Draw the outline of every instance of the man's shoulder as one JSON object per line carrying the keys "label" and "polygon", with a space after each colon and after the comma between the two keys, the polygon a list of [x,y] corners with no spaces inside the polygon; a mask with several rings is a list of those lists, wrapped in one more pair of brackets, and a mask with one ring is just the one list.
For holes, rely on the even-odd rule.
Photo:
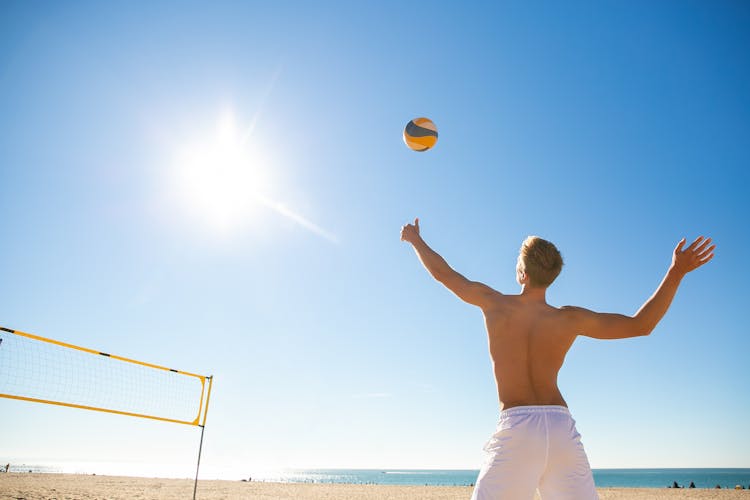
{"label": "man's shoulder", "polygon": [[583,307],[568,305],[555,308],[561,318],[572,319],[580,318],[583,315],[589,311]]}
{"label": "man's shoulder", "polygon": [[564,328],[568,328],[578,332],[588,324],[596,317],[597,313],[583,307],[567,305],[558,308],[559,314],[559,318]]}
{"label": "man's shoulder", "polygon": [[593,312],[586,308],[578,306],[566,305],[565,306],[561,306],[557,308],[561,313],[572,316],[578,316],[588,314]]}
{"label": "man's shoulder", "polygon": [[484,312],[498,312],[504,310],[514,302],[515,295],[507,295],[490,288],[491,292],[486,295],[486,301],[481,307]]}

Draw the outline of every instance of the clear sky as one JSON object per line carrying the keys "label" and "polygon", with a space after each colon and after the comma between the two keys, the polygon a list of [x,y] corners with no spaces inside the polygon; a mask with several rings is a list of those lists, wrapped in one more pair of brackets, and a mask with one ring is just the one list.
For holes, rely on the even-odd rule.
{"label": "clear sky", "polygon": [[[0,277],[0,325],[113,353],[215,377],[202,464],[206,476],[246,476],[268,467],[347,467],[479,468],[482,445],[493,430],[498,411],[481,314],[433,282],[398,235],[401,225],[420,216],[423,237],[459,271],[507,293],[515,293],[514,268],[519,243],[530,233],[550,239],[561,249],[567,265],[547,296],[552,305],[574,304],[600,311],[634,313],[658,285],[680,237],[712,236],[718,246],[713,262],[687,277],[669,313],[650,337],[619,341],[576,340],[558,381],[574,414],[593,467],[750,467],[749,330],[746,322],[750,199],[750,6],[740,1],[407,3],[401,2],[8,2],[0,4]],[[199,431],[190,427],[1,399],[0,460],[85,461],[150,464],[184,477],[192,475]],[[404,124],[421,115],[435,120],[440,140],[429,153],[412,153],[400,139]]]}

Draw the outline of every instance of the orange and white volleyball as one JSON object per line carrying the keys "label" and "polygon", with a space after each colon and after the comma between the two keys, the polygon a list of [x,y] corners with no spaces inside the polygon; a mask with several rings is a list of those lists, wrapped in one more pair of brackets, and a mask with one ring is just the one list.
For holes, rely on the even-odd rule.
{"label": "orange and white volleyball", "polygon": [[412,120],[407,123],[403,133],[403,138],[406,145],[411,149],[418,152],[423,152],[432,148],[437,143],[438,135],[436,125],[429,118],[421,117]]}

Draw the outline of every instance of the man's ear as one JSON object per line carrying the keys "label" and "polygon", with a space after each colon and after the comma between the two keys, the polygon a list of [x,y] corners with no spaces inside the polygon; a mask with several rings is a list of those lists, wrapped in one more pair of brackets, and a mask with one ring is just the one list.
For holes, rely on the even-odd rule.
{"label": "man's ear", "polygon": [[517,269],[517,277],[518,283],[522,285],[527,283],[527,277],[524,271]]}

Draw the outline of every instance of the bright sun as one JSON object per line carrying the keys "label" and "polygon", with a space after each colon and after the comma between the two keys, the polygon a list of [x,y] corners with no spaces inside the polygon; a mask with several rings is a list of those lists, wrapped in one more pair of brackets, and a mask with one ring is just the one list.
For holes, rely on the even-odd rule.
{"label": "bright sun", "polygon": [[272,177],[273,168],[257,145],[251,141],[253,126],[243,128],[238,126],[232,113],[226,112],[221,116],[216,127],[207,133],[202,134],[200,140],[188,141],[186,145],[177,149],[169,180],[174,199],[182,211],[213,233],[234,234],[254,222],[255,228],[261,222],[257,215],[271,213],[333,243],[338,243],[337,236],[274,196],[277,179]]}
{"label": "bright sun", "polygon": [[191,215],[217,230],[230,230],[247,222],[257,211],[270,187],[270,171],[259,150],[250,143],[250,131],[240,130],[232,113],[224,113],[213,131],[208,133],[204,140],[195,141],[179,149],[174,167],[174,182],[180,202]]}

